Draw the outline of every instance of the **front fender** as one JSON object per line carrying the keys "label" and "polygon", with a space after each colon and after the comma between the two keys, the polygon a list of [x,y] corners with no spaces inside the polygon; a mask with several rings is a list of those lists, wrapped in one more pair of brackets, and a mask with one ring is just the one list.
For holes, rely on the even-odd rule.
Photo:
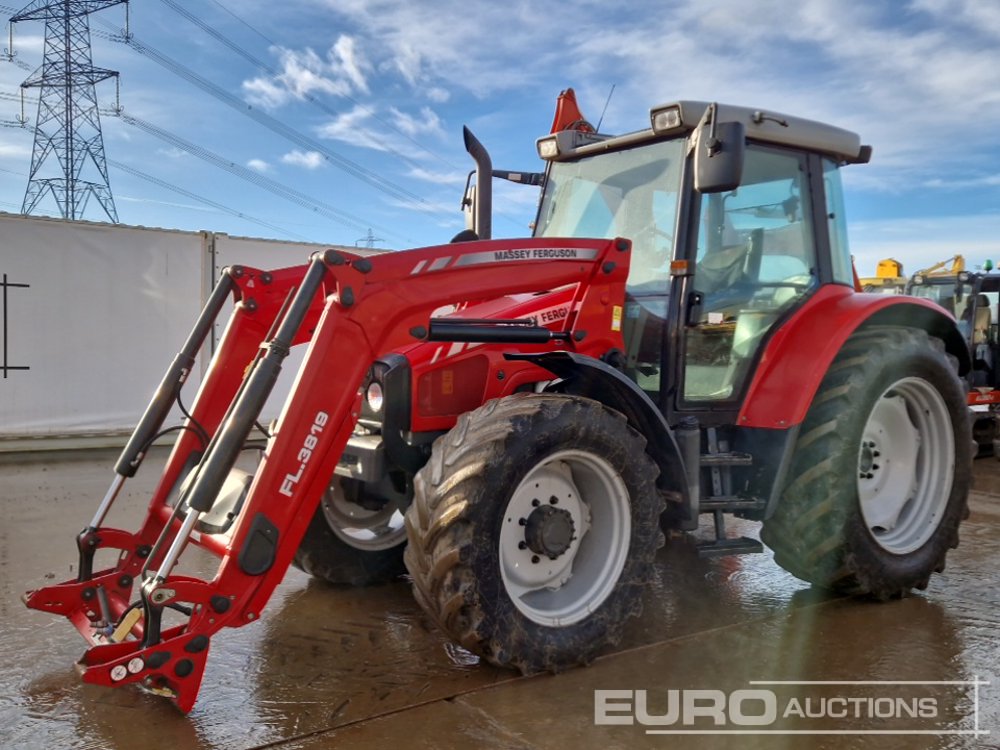
{"label": "front fender", "polygon": [[686,508],[690,498],[687,475],[681,452],[673,432],[660,411],[646,393],[620,371],[593,357],[565,351],[558,351],[536,354],[506,354],[507,359],[529,361],[551,372],[565,382],[565,389],[569,392],[596,400],[623,414],[632,426],[647,439],[647,451],[661,469],[657,484],[661,489],[676,494],[670,500],[682,502]]}
{"label": "front fender", "polygon": [[919,328],[944,341],[947,352],[958,359],[960,376],[971,368],[970,352],[952,317],[932,301],[914,297],[856,293],[847,286],[830,285],[822,288],[799,309],[770,339],[766,345],[738,416],[739,427],[785,429],[801,424],[824,376],[846,340],[858,329],[872,325],[898,325]]}

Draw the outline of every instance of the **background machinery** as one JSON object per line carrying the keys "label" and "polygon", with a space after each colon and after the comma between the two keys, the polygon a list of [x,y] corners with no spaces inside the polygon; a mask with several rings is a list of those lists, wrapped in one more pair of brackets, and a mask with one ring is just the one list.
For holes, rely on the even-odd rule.
{"label": "background machinery", "polygon": [[872,277],[862,277],[860,281],[863,292],[898,294],[903,292],[907,282],[902,263],[892,258],[879,260],[876,269],[876,275]]}
{"label": "background machinery", "polygon": [[[109,490],[78,540],[79,576],[26,594],[27,606],[68,617],[91,645],[79,663],[84,681],[110,686],[136,684],[171,698],[186,712],[195,702],[211,642],[223,629],[255,622],[290,563],[331,582],[367,584],[410,571],[417,600],[450,637],[490,662],[530,672],[583,664],[617,640],[627,619],[638,611],[663,530],[696,531],[703,515],[712,522],[698,553],[718,555],[760,551],[760,541],[726,534],[727,513],[758,520],[779,565],[813,585],[887,600],[924,586],[957,542],[969,487],[971,452],[963,375],[970,369],[969,351],[954,321],[930,300],[855,293],[838,169],[870,157],[857,135],[828,125],[755,109],[683,100],[651,110],[648,128],[614,138],[557,115],[555,131],[537,142],[546,167],[533,238],[489,240],[491,162],[485,149],[466,130],[466,144],[478,164],[472,226],[446,245],[363,258],[333,251],[315,254],[306,266],[273,270],[228,267],[120,458]],[[105,523],[123,484],[138,471],[218,314],[232,300],[234,310],[137,532],[114,529]],[[235,465],[292,346],[307,347],[294,386],[257,465],[245,471]],[[183,574],[177,564],[189,544],[214,552],[220,565],[210,580]],[[110,568],[95,566],[95,552],[114,555]]]}
{"label": "background machinery", "polygon": [[1000,275],[990,273],[993,264],[987,260],[984,272],[966,272],[963,263],[956,273],[929,272],[916,273],[907,285],[907,294],[932,300],[954,314],[970,353],[972,368],[966,378],[970,415],[974,437],[981,455],[1000,454],[995,446],[1000,433],[997,426],[1000,407],[1000,344],[998,340],[998,324],[1000,320]]}

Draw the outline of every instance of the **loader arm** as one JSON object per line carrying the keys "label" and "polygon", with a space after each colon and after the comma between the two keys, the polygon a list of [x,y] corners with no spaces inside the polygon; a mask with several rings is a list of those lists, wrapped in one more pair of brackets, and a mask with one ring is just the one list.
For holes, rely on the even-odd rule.
{"label": "loader arm", "polygon": [[[212,636],[225,627],[238,627],[257,620],[290,563],[358,419],[361,383],[374,358],[417,340],[487,341],[575,351],[584,340],[589,351],[621,347],[620,325],[630,246],[626,240],[567,240],[547,238],[441,246],[364,258],[334,251],[314,255],[306,266],[268,271],[236,267],[227,269],[182,351],[178,354],[115,468],[117,474],[92,521],[77,537],[81,571],[76,579],[26,593],[27,606],[68,617],[91,646],[79,662],[84,681],[111,687],[135,683],[170,698],[186,713],[196,701]],[[136,473],[151,442],[157,435],[217,312],[231,295],[237,304],[152,498],[143,524],[136,533],[105,527],[104,521],[126,479]],[[198,530],[199,520],[212,508],[271,391],[291,346],[308,343],[306,354],[237,516],[224,534]],[[574,283],[577,288],[561,331],[515,321],[434,321],[431,313],[445,305],[515,293],[544,291]],[[173,572],[188,544],[202,546],[220,559],[213,579],[201,580]],[[102,548],[120,551],[115,567],[93,573],[94,553]],[[182,623],[165,627],[164,610]],[[181,492],[181,481],[193,474]]]}

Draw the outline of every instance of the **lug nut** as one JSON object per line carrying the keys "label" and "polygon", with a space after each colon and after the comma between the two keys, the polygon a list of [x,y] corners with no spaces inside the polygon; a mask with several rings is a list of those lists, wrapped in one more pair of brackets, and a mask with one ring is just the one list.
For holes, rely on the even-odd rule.
{"label": "lug nut", "polygon": [[531,559],[532,564],[536,564],[540,561],[540,557],[537,555],[533,555]]}

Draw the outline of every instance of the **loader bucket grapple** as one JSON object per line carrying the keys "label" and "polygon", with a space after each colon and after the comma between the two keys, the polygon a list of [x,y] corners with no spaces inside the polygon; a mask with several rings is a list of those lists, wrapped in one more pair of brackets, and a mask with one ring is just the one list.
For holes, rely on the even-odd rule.
{"label": "loader bucket grapple", "polygon": [[[289,565],[357,421],[362,381],[375,356],[416,341],[479,340],[520,344],[532,351],[615,347],[631,247],[626,240],[527,240],[515,243],[483,242],[422,249],[367,258],[334,251],[316,254],[306,266],[266,271],[239,266],[226,269],[182,350],[174,360],[118,462],[111,486],[90,523],[78,536],[79,572],[77,579],[27,592],[26,606],[67,617],[90,645],[78,664],[85,682],[108,686],[135,684],[169,697],[186,713],[195,703],[213,636],[224,628],[239,627],[257,620]],[[124,482],[136,473],[179,393],[212,324],[230,296],[236,300],[232,316],[155,491],[142,527],[134,533],[103,525]],[[292,346],[308,345],[305,360],[234,521],[222,533],[207,533],[204,525],[219,497]],[[458,289],[472,290],[479,299],[515,292],[541,292],[573,284],[572,314],[550,329],[525,320],[443,320],[431,318],[433,310],[462,300]],[[179,557],[193,543],[219,558],[215,576],[206,581],[175,573]],[[118,550],[118,562],[110,569],[93,570],[98,550]],[[165,610],[182,623],[163,627]],[[512,369],[536,367],[525,362],[512,364]]]}

